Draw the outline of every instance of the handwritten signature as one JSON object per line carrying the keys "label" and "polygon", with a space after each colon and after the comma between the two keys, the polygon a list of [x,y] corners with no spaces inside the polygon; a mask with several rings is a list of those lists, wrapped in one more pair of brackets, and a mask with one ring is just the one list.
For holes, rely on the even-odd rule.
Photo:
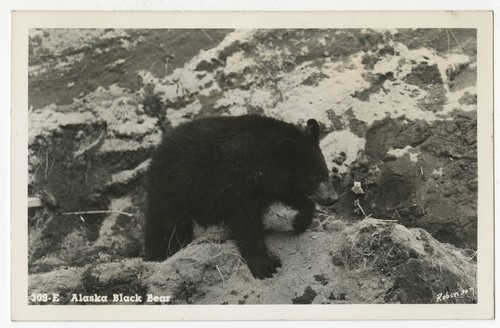
{"label": "handwritten signature", "polygon": [[463,297],[466,295],[475,295],[475,291],[473,287],[466,289],[461,289],[460,291],[441,293],[437,294],[436,299],[436,303],[443,302],[444,302],[450,299],[454,299]]}

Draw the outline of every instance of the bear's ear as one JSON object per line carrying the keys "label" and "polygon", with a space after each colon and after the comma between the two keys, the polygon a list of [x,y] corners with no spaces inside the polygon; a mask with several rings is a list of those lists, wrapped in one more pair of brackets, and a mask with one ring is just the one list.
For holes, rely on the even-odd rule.
{"label": "bear's ear", "polygon": [[318,122],[314,119],[310,119],[307,121],[307,125],[305,133],[308,139],[315,143],[319,143],[320,126],[319,126]]}
{"label": "bear's ear", "polygon": [[278,147],[282,156],[287,157],[291,156],[295,154],[297,149],[296,142],[292,139],[287,137],[282,139],[279,142]]}

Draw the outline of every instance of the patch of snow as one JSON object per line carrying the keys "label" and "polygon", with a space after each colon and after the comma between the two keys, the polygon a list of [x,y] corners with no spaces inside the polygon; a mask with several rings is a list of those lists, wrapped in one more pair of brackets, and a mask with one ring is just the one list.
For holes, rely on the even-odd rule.
{"label": "patch of snow", "polygon": [[276,97],[269,89],[263,88],[261,89],[257,88],[252,90],[250,97],[250,105],[260,108],[264,109],[273,107],[276,105],[277,101]]}
{"label": "patch of snow", "polygon": [[[347,172],[348,166],[355,161],[359,152],[365,148],[365,139],[357,136],[348,130],[343,130],[339,131],[335,131],[329,134],[319,142],[328,168],[330,170],[334,167],[338,168],[339,173],[343,173]],[[341,152],[343,152],[347,155],[343,165],[339,166],[333,162],[334,158]]]}
{"label": "patch of snow", "polygon": [[308,53],[309,55],[309,50],[307,46],[303,46],[300,51],[299,54],[303,56],[307,55]]}
{"label": "patch of snow", "polygon": [[[152,132],[156,127],[156,123],[157,119],[148,116],[144,114],[138,114],[139,103],[137,103],[137,99],[134,99],[127,95],[128,96],[117,97],[110,101],[102,101],[97,103],[93,111],[100,120],[106,121],[108,130],[118,136],[143,136]],[[109,91],[113,94],[113,89]]]}
{"label": "patch of snow", "polygon": [[381,61],[377,62],[374,66],[373,71],[374,74],[383,74],[389,72],[393,72],[397,76],[403,77],[411,73],[412,67],[411,62],[419,63],[425,60],[429,66],[437,65],[441,78],[445,85],[448,80],[446,72],[450,68],[452,69],[464,64],[470,63],[470,57],[464,54],[452,53],[444,57],[442,57],[436,53],[433,49],[427,48],[410,49],[404,44],[396,42],[394,45],[394,50],[400,54],[388,57],[383,57]]}
{"label": "patch of snow", "polygon": [[[225,90],[215,106],[226,106],[231,115],[245,114],[248,105],[264,109],[265,114],[295,124],[303,123],[310,118],[314,118],[329,128],[334,128],[328,113],[332,111],[340,117],[349,109],[355,118],[369,125],[388,116],[395,118],[404,117],[409,120],[421,119],[431,121],[438,119],[458,106],[458,100],[462,93],[452,94],[443,112],[437,113],[420,109],[417,104],[427,96],[427,92],[416,86],[407,84],[403,80],[412,70],[415,64],[424,60],[424,56],[428,57],[428,65],[437,65],[443,80],[447,82],[446,69],[470,62],[470,57],[459,54],[452,54],[443,58],[433,51],[425,48],[409,50],[403,43],[392,43],[399,56],[386,56],[376,63],[371,74],[385,74],[392,72],[397,81],[387,80],[378,91],[371,92],[369,101],[362,101],[352,96],[357,91],[362,91],[370,87],[370,83],[364,78],[366,70],[362,61],[365,52],[355,53],[342,61],[334,61],[327,57],[320,68],[312,62],[305,62],[290,71],[276,77],[277,85],[253,84],[251,79],[244,83],[249,88]],[[204,72],[203,76],[194,70],[201,61],[217,60],[220,52],[237,41],[241,44],[249,41],[257,31],[252,30],[244,31],[240,30],[229,34],[218,46],[200,53],[182,68],[177,70],[164,81],[156,85],[155,91],[163,93],[165,99],[172,99],[195,93],[208,95],[212,92],[222,92],[216,82],[206,89],[205,84],[215,79],[216,72]],[[259,58],[246,56],[243,49],[232,54],[227,58],[225,67],[218,69],[226,74],[236,73],[247,78],[256,78],[249,74],[244,74],[245,68],[259,67],[265,63],[273,63],[279,67],[290,52],[289,48],[277,48],[257,43]],[[315,86],[303,84],[312,74],[323,74],[327,76]],[[144,79],[155,81],[149,75],[143,74]],[[474,110],[476,106],[464,105],[469,110]],[[309,51],[304,46],[302,52]]]}
{"label": "patch of snow", "polygon": [[[337,115],[341,115],[355,103],[359,101],[351,97],[352,90],[363,89],[369,86],[358,71],[348,67],[344,67],[344,63],[332,63],[327,60],[322,70],[307,67],[312,63],[305,63],[297,68],[290,74],[285,75],[280,83],[278,84],[279,90],[283,96],[283,101],[277,104],[276,107],[267,109],[266,113],[271,115],[293,123],[305,122],[310,118],[314,118],[328,127],[332,127],[332,123],[326,111],[333,110]],[[318,73],[321,72],[330,77],[319,81],[318,86],[313,86],[301,84],[313,73]],[[354,56],[352,61],[357,61],[361,66],[361,58]],[[339,70],[344,70],[340,74]]]}
{"label": "patch of snow", "polygon": [[234,53],[226,59],[226,63],[223,70],[224,74],[228,75],[233,74],[243,74],[244,70],[249,67],[254,67],[257,63],[250,57],[246,56],[243,50]]}
{"label": "patch of snow", "polygon": [[149,71],[141,70],[137,72],[137,75],[141,77],[143,81],[144,84],[156,84],[154,85],[161,83],[160,79],[153,75],[151,71]]}
{"label": "patch of snow", "polygon": [[125,61],[125,60],[121,58],[119,59],[114,62],[107,65],[109,67],[115,67],[120,65],[126,62]]}
{"label": "patch of snow", "polygon": [[160,131],[155,130],[152,134],[147,135],[140,141],[132,139],[109,138],[105,139],[102,145],[97,152],[102,153],[112,152],[111,153],[126,151],[134,151],[144,149],[148,149],[154,147],[160,143],[162,135]]}
{"label": "patch of snow", "polygon": [[121,47],[125,49],[125,50],[129,50],[134,46],[137,41],[133,43],[126,39],[127,38],[122,38],[121,40],[120,38],[121,46]]}
{"label": "patch of snow", "polygon": [[447,103],[443,107],[443,111],[439,114],[445,116],[450,113],[454,110],[458,109],[462,111],[477,111],[477,104],[460,104],[459,101],[462,96],[467,92],[472,95],[477,94],[477,86],[471,86],[466,88],[458,90],[454,92],[448,91],[447,96]]}
{"label": "patch of snow", "polygon": [[166,115],[173,127],[185,122],[190,121],[192,117],[199,113],[202,107],[201,103],[197,100],[189,104],[182,109],[177,110],[173,109],[168,109]]}
{"label": "patch of snow", "polygon": [[218,100],[214,107],[216,108],[227,107],[229,112],[232,115],[242,115],[247,113],[247,106],[252,106],[252,107],[265,109],[273,107],[276,101],[275,96],[267,89],[264,88],[260,89],[253,89],[249,91],[248,90],[234,89],[228,90],[223,94],[226,96]]}
{"label": "patch of snow", "polygon": [[85,55],[84,53],[76,53],[78,54],[65,56],[66,61],[58,61],[54,68],[62,70],[68,70],[75,64],[80,62],[84,59]]}
{"label": "patch of snow", "polygon": [[[217,83],[211,83],[212,82],[216,81],[216,76],[217,70],[213,72],[200,72],[195,70],[198,64],[203,61],[212,62],[212,59],[220,62],[219,54],[227,47],[236,42],[245,43],[254,35],[255,31],[248,29],[242,29],[229,34],[215,47],[202,52],[186,64],[182,68],[178,68],[170,75],[155,86],[155,92],[162,94],[162,98],[173,100],[178,97],[197,93],[201,95],[209,96],[214,92],[219,92],[221,91]],[[237,69],[239,65],[237,62],[237,58],[233,58],[232,61],[234,66],[233,69]],[[146,76],[149,80],[154,81],[150,76]],[[211,84],[208,88],[207,83]],[[143,71],[141,74],[146,75]]]}
{"label": "patch of snow", "polygon": [[441,166],[437,171],[435,168],[431,174],[436,178],[439,178],[443,176],[443,169]]}
{"label": "patch of snow", "polygon": [[395,149],[391,148],[387,153],[388,154],[398,157],[398,158],[403,156],[408,153],[411,162],[416,162],[418,161],[418,157],[421,153],[417,151],[411,146],[409,145],[403,148],[399,148]]}
{"label": "patch of snow", "polygon": [[33,112],[28,115],[28,131],[29,139],[28,143],[30,144],[34,141],[36,137],[45,135],[46,134],[51,134],[54,130],[58,130],[61,126],[74,125],[87,124],[96,120],[96,118],[92,112],[64,112],[56,111],[57,106],[53,104],[41,109]]}
{"label": "patch of snow", "polygon": [[243,115],[248,114],[248,110],[246,106],[236,105],[232,106],[230,106],[227,110],[229,111],[226,113],[222,113],[222,116],[239,116]]}

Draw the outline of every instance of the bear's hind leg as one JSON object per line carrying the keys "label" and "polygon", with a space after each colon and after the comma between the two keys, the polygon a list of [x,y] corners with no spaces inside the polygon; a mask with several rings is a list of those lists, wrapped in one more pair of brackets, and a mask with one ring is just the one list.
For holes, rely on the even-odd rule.
{"label": "bear's hind leg", "polygon": [[145,252],[147,260],[156,261],[162,261],[174,254],[191,242],[193,235],[193,223],[191,219],[181,217],[173,214],[168,209],[165,204],[157,208],[150,206],[146,216],[145,239]]}

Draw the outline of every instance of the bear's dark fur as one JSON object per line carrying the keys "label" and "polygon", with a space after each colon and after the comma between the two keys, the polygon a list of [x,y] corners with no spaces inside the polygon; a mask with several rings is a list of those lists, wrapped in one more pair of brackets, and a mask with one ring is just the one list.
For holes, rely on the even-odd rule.
{"label": "bear's dark fur", "polygon": [[192,240],[193,222],[206,226],[223,222],[230,229],[245,260],[255,278],[270,277],[281,264],[279,260],[270,257],[264,242],[263,215],[272,202],[281,202],[299,210],[293,222],[295,231],[303,232],[311,222],[315,205],[311,199],[323,205],[329,205],[336,200],[337,196],[329,181],[328,172],[319,144],[319,124],[314,120],[309,120],[304,131],[293,125],[272,118],[253,115],[245,115],[237,117],[221,117],[201,119],[180,125],[165,135],[152,159],[148,173],[147,205],[145,231],[145,251],[147,260],[163,260],[178,251]]}

